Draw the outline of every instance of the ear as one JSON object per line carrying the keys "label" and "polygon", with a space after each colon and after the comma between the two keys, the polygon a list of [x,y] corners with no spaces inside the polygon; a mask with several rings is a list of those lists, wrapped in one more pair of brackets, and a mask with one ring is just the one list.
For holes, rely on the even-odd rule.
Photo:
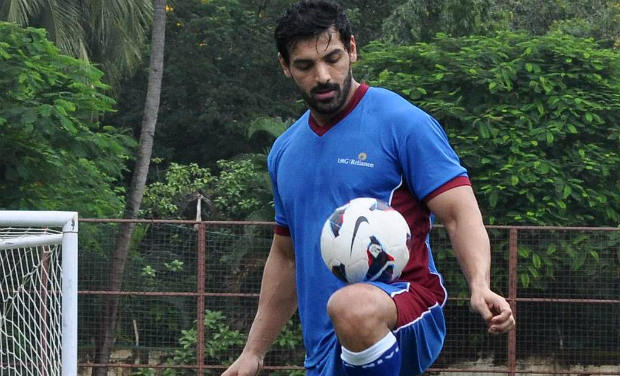
{"label": "ear", "polygon": [[285,61],[283,57],[282,57],[280,53],[278,53],[278,60],[285,76],[288,78],[292,77],[291,76],[289,66]]}
{"label": "ear", "polygon": [[358,57],[357,52],[355,37],[352,35],[350,40],[349,55],[351,63],[352,63],[356,62]]}

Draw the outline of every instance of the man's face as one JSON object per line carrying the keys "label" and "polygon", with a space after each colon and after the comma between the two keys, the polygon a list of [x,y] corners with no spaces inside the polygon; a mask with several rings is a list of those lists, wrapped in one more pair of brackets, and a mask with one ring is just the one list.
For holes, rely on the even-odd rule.
{"label": "man's face", "polygon": [[280,62],[285,74],[293,79],[309,107],[318,114],[329,117],[338,113],[345,105],[350,95],[352,80],[351,65],[357,58],[355,42],[352,36],[349,52],[341,40],[338,32],[332,28],[317,37],[299,41],[291,48],[288,66],[281,57]]}

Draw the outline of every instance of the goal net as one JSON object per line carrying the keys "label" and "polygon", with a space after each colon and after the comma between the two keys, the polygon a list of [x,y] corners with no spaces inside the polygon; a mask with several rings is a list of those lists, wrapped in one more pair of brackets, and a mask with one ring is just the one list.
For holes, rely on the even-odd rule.
{"label": "goal net", "polygon": [[49,376],[77,376],[77,213],[72,212],[18,211],[0,211],[0,376],[34,375]]}

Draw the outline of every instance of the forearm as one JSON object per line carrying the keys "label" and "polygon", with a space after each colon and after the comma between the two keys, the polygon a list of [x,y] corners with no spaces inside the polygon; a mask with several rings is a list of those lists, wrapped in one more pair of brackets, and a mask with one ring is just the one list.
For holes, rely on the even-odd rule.
{"label": "forearm", "polygon": [[243,352],[254,354],[262,359],[286,322],[296,312],[297,304],[295,274],[295,262],[290,250],[286,252],[276,251],[272,248],[264,269],[257,313],[252,324],[245,347]]}
{"label": "forearm", "polygon": [[435,197],[428,202],[428,206],[440,219],[445,226],[448,232],[459,263],[468,283],[471,295],[470,304],[486,321],[491,333],[502,333],[514,328],[515,322],[510,306],[505,299],[490,289],[490,268],[491,260],[489,239],[473,192],[468,185],[451,189]]}
{"label": "forearm", "polygon": [[440,219],[446,228],[457,257],[460,266],[466,278],[471,291],[481,289],[488,289],[490,285],[490,267],[491,261],[489,240],[475,196],[470,186],[461,186],[448,191],[429,202],[429,207]]}
{"label": "forearm", "polygon": [[450,237],[453,248],[462,271],[465,276],[471,291],[490,288],[490,268],[491,262],[489,238],[479,215],[474,217],[461,218],[445,225]]}

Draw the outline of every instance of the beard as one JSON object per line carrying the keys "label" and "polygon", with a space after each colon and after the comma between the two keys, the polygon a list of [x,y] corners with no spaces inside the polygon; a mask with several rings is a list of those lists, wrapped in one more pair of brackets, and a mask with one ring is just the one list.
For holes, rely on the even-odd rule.
{"label": "beard", "polygon": [[[340,85],[334,83],[322,84],[316,86],[308,92],[301,90],[302,97],[310,108],[319,114],[328,116],[337,114],[344,106],[347,100],[352,84],[352,70],[350,69],[341,87]],[[315,97],[315,93],[327,91],[332,89],[336,94],[328,100],[320,100]]]}

